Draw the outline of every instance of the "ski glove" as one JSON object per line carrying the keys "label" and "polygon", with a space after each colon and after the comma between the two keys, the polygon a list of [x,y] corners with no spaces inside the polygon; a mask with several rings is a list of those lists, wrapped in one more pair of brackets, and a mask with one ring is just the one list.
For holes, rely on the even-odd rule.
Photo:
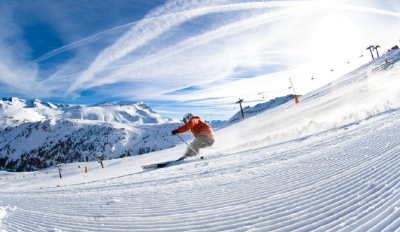
{"label": "ski glove", "polygon": [[178,134],[178,130],[176,129],[172,131],[172,135],[174,135]]}

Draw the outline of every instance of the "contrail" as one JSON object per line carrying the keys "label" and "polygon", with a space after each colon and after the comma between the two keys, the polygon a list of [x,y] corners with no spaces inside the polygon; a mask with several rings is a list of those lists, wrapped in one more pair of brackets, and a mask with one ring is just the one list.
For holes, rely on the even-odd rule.
{"label": "contrail", "polygon": [[136,24],[139,21],[135,21],[127,24],[112,28],[98,33],[83,39],[67,45],[61,47],[53,50],[36,59],[29,62],[28,64],[41,62],[61,53],[75,48],[81,46],[94,40],[101,35],[106,34],[113,31],[126,27]]}
{"label": "contrail", "polygon": [[290,6],[291,2],[278,2],[273,2],[242,3],[200,8],[177,13],[169,15],[161,16],[151,24],[139,23],[130,31],[123,36],[113,45],[101,52],[85,73],[78,78],[72,86],[68,89],[67,94],[71,93],[80,87],[84,83],[94,78],[94,70],[98,70],[103,68],[112,62],[123,57],[166,31],[172,27],[180,24],[190,19],[212,13],[231,11],[249,9],[274,7],[283,6]]}
{"label": "contrail", "polygon": [[39,62],[65,51],[72,49],[82,44],[89,42],[99,36],[109,32],[129,26],[133,26],[131,30],[125,33],[118,41],[101,52],[85,72],[62,76],[63,77],[81,75],[69,89],[66,93],[70,94],[80,87],[84,83],[94,78],[95,73],[103,70],[120,68],[124,66],[105,68],[108,64],[123,57],[173,27],[193,18],[208,14],[221,12],[278,7],[286,7],[312,9],[337,9],[367,12],[381,14],[392,16],[400,18],[400,14],[388,11],[371,8],[341,4],[295,1],[274,1],[270,2],[253,2],[230,4],[208,7],[206,7],[152,17],[145,18],[145,19],[120,26],[101,32],[87,38],[54,50],[31,62]]}
{"label": "contrail", "polygon": [[[75,42],[61,47],[51,51],[40,57],[28,63],[37,63],[48,59],[58,54],[75,48],[93,40],[102,35],[122,28],[131,26],[143,21],[154,20],[159,18],[162,16],[154,16],[156,17],[151,17],[141,20],[118,26],[98,33],[81,40]],[[396,17],[400,18],[400,14],[393,12],[371,8],[365,7],[345,5],[346,4],[324,3],[318,3],[296,2],[291,2],[292,5],[298,7],[302,7],[325,8],[332,8],[357,11],[374,13],[387,15]],[[258,8],[261,6],[256,6],[262,3],[239,3],[230,5],[212,7],[215,8],[220,8],[220,12],[227,11],[226,7],[227,8],[232,7],[231,11],[240,9],[241,10]],[[270,7],[274,6],[279,7],[289,6],[289,2],[270,2]],[[214,13],[211,10],[210,13]],[[172,15],[171,13],[166,15]]]}

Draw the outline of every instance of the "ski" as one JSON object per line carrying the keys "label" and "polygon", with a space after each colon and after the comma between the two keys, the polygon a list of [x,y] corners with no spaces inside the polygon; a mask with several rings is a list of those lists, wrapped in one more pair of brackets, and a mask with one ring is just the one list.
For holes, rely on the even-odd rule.
{"label": "ski", "polygon": [[[143,165],[141,166],[144,171],[148,171],[152,170],[166,167],[170,165],[171,164],[178,163],[184,160],[182,156],[181,158],[180,158],[176,160],[169,161],[158,163],[151,164],[147,165]],[[200,159],[204,159],[204,157],[202,156],[200,156]]]}
{"label": "ski", "polygon": [[158,163],[146,165],[143,165],[141,166],[144,171],[147,171],[156,169],[163,168],[169,165],[170,164],[175,163],[181,161],[181,159],[176,160],[170,161]]}

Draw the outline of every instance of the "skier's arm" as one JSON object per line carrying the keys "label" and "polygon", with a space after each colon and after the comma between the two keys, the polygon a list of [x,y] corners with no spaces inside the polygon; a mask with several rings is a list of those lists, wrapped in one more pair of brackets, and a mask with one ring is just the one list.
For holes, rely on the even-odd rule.
{"label": "skier's arm", "polygon": [[192,120],[191,119],[188,123],[178,128],[177,131],[179,133],[183,133],[191,129],[191,127],[192,129],[194,125]]}

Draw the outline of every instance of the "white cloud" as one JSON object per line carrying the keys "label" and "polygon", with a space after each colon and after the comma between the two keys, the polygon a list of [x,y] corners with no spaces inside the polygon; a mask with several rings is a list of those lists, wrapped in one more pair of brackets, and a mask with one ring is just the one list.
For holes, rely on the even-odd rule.
{"label": "white cloud", "polygon": [[23,95],[29,95],[33,93],[27,85],[33,83],[36,77],[37,69],[37,65],[25,66],[20,67],[20,64],[28,61],[28,55],[31,50],[23,39],[23,30],[12,20],[13,16],[13,12],[16,6],[12,4],[0,7],[0,54],[1,52],[0,61],[0,82],[4,84],[1,89],[3,92],[18,92]]}

